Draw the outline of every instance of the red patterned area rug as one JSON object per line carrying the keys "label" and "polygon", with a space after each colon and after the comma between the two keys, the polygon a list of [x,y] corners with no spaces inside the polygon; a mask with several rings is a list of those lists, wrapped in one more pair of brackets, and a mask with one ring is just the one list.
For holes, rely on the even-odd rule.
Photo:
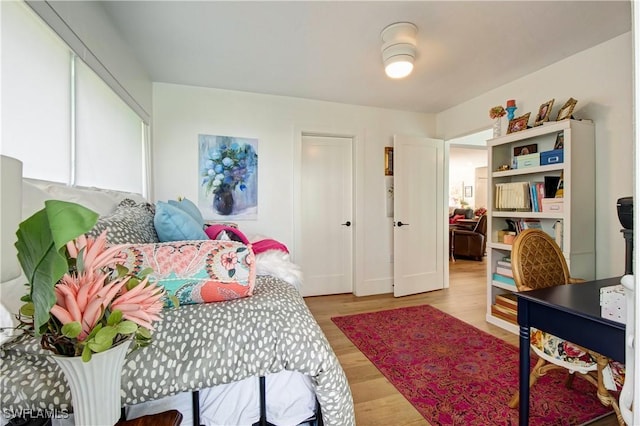
{"label": "red patterned area rug", "polygon": [[[518,387],[518,371],[519,359],[518,348],[428,305],[331,318],[332,320],[359,349],[432,425],[518,425],[518,410],[509,408],[507,404]],[[611,411],[597,400],[595,387],[582,379],[576,377],[570,390],[563,385],[567,373],[555,370],[540,378],[531,391],[530,418],[529,425],[579,425]]]}

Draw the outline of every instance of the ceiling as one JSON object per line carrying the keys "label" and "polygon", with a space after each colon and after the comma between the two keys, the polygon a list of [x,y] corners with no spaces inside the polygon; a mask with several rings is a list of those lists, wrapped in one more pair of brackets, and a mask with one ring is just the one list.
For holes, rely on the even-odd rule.
{"label": "ceiling", "polygon": [[[631,30],[631,6],[629,1],[346,1],[193,1],[107,1],[102,4],[123,37],[147,69],[153,81],[244,91],[429,113],[437,113]],[[380,32],[385,26],[398,21],[410,21],[418,26],[417,53],[414,72],[404,80],[391,80],[385,76],[382,65]]]}

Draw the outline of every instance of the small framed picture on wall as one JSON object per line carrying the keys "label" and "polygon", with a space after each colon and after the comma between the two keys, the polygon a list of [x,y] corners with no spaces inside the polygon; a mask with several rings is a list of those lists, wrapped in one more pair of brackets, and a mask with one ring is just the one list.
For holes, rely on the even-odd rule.
{"label": "small framed picture on wall", "polygon": [[393,176],[393,147],[385,147],[384,163],[385,165],[385,176]]}

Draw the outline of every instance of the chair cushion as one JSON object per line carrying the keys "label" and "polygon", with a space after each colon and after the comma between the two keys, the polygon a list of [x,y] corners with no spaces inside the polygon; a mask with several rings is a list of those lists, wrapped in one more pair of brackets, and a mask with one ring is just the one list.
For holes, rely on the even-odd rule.
{"label": "chair cushion", "polygon": [[531,328],[531,347],[539,356],[555,364],[560,365],[570,370],[583,372],[588,371],[593,371],[597,369],[597,360],[587,351],[581,347],[551,334],[534,328]]}

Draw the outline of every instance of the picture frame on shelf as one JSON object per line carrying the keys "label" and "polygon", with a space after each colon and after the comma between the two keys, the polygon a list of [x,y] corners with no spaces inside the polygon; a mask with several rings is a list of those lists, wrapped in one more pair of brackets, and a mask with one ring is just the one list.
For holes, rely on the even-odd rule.
{"label": "picture frame on shelf", "polygon": [[385,176],[393,176],[393,147],[385,147],[384,161],[385,167]]}
{"label": "picture frame on shelf", "polygon": [[509,121],[508,129],[507,132],[508,134],[520,131],[527,129],[529,118],[531,113],[530,112],[518,117],[517,117]]}
{"label": "picture frame on shelf", "polygon": [[534,126],[538,126],[549,120],[551,110],[553,106],[555,99],[552,99],[547,102],[542,104],[539,109],[538,113],[535,120]]}
{"label": "picture frame on shelf", "polygon": [[571,118],[573,110],[574,110],[576,103],[577,105],[577,100],[573,98],[570,98],[561,108],[558,113],[556,120],[556,121],[560,121],[562,120]]}
{"label": "picture frame on shelf", "polygon": [[554,146],[554,150],[561,149],[565,148],[564,147],[564,131],[560,131],[562,132],[558,132]]}
{"label": "picture frame on shelf", "polygon": [[513,150],[514,157],[516,157],[522,155],[526,155],[530,154],[537,153],[537,144],[530,144],[522,146],[514,147]]}

